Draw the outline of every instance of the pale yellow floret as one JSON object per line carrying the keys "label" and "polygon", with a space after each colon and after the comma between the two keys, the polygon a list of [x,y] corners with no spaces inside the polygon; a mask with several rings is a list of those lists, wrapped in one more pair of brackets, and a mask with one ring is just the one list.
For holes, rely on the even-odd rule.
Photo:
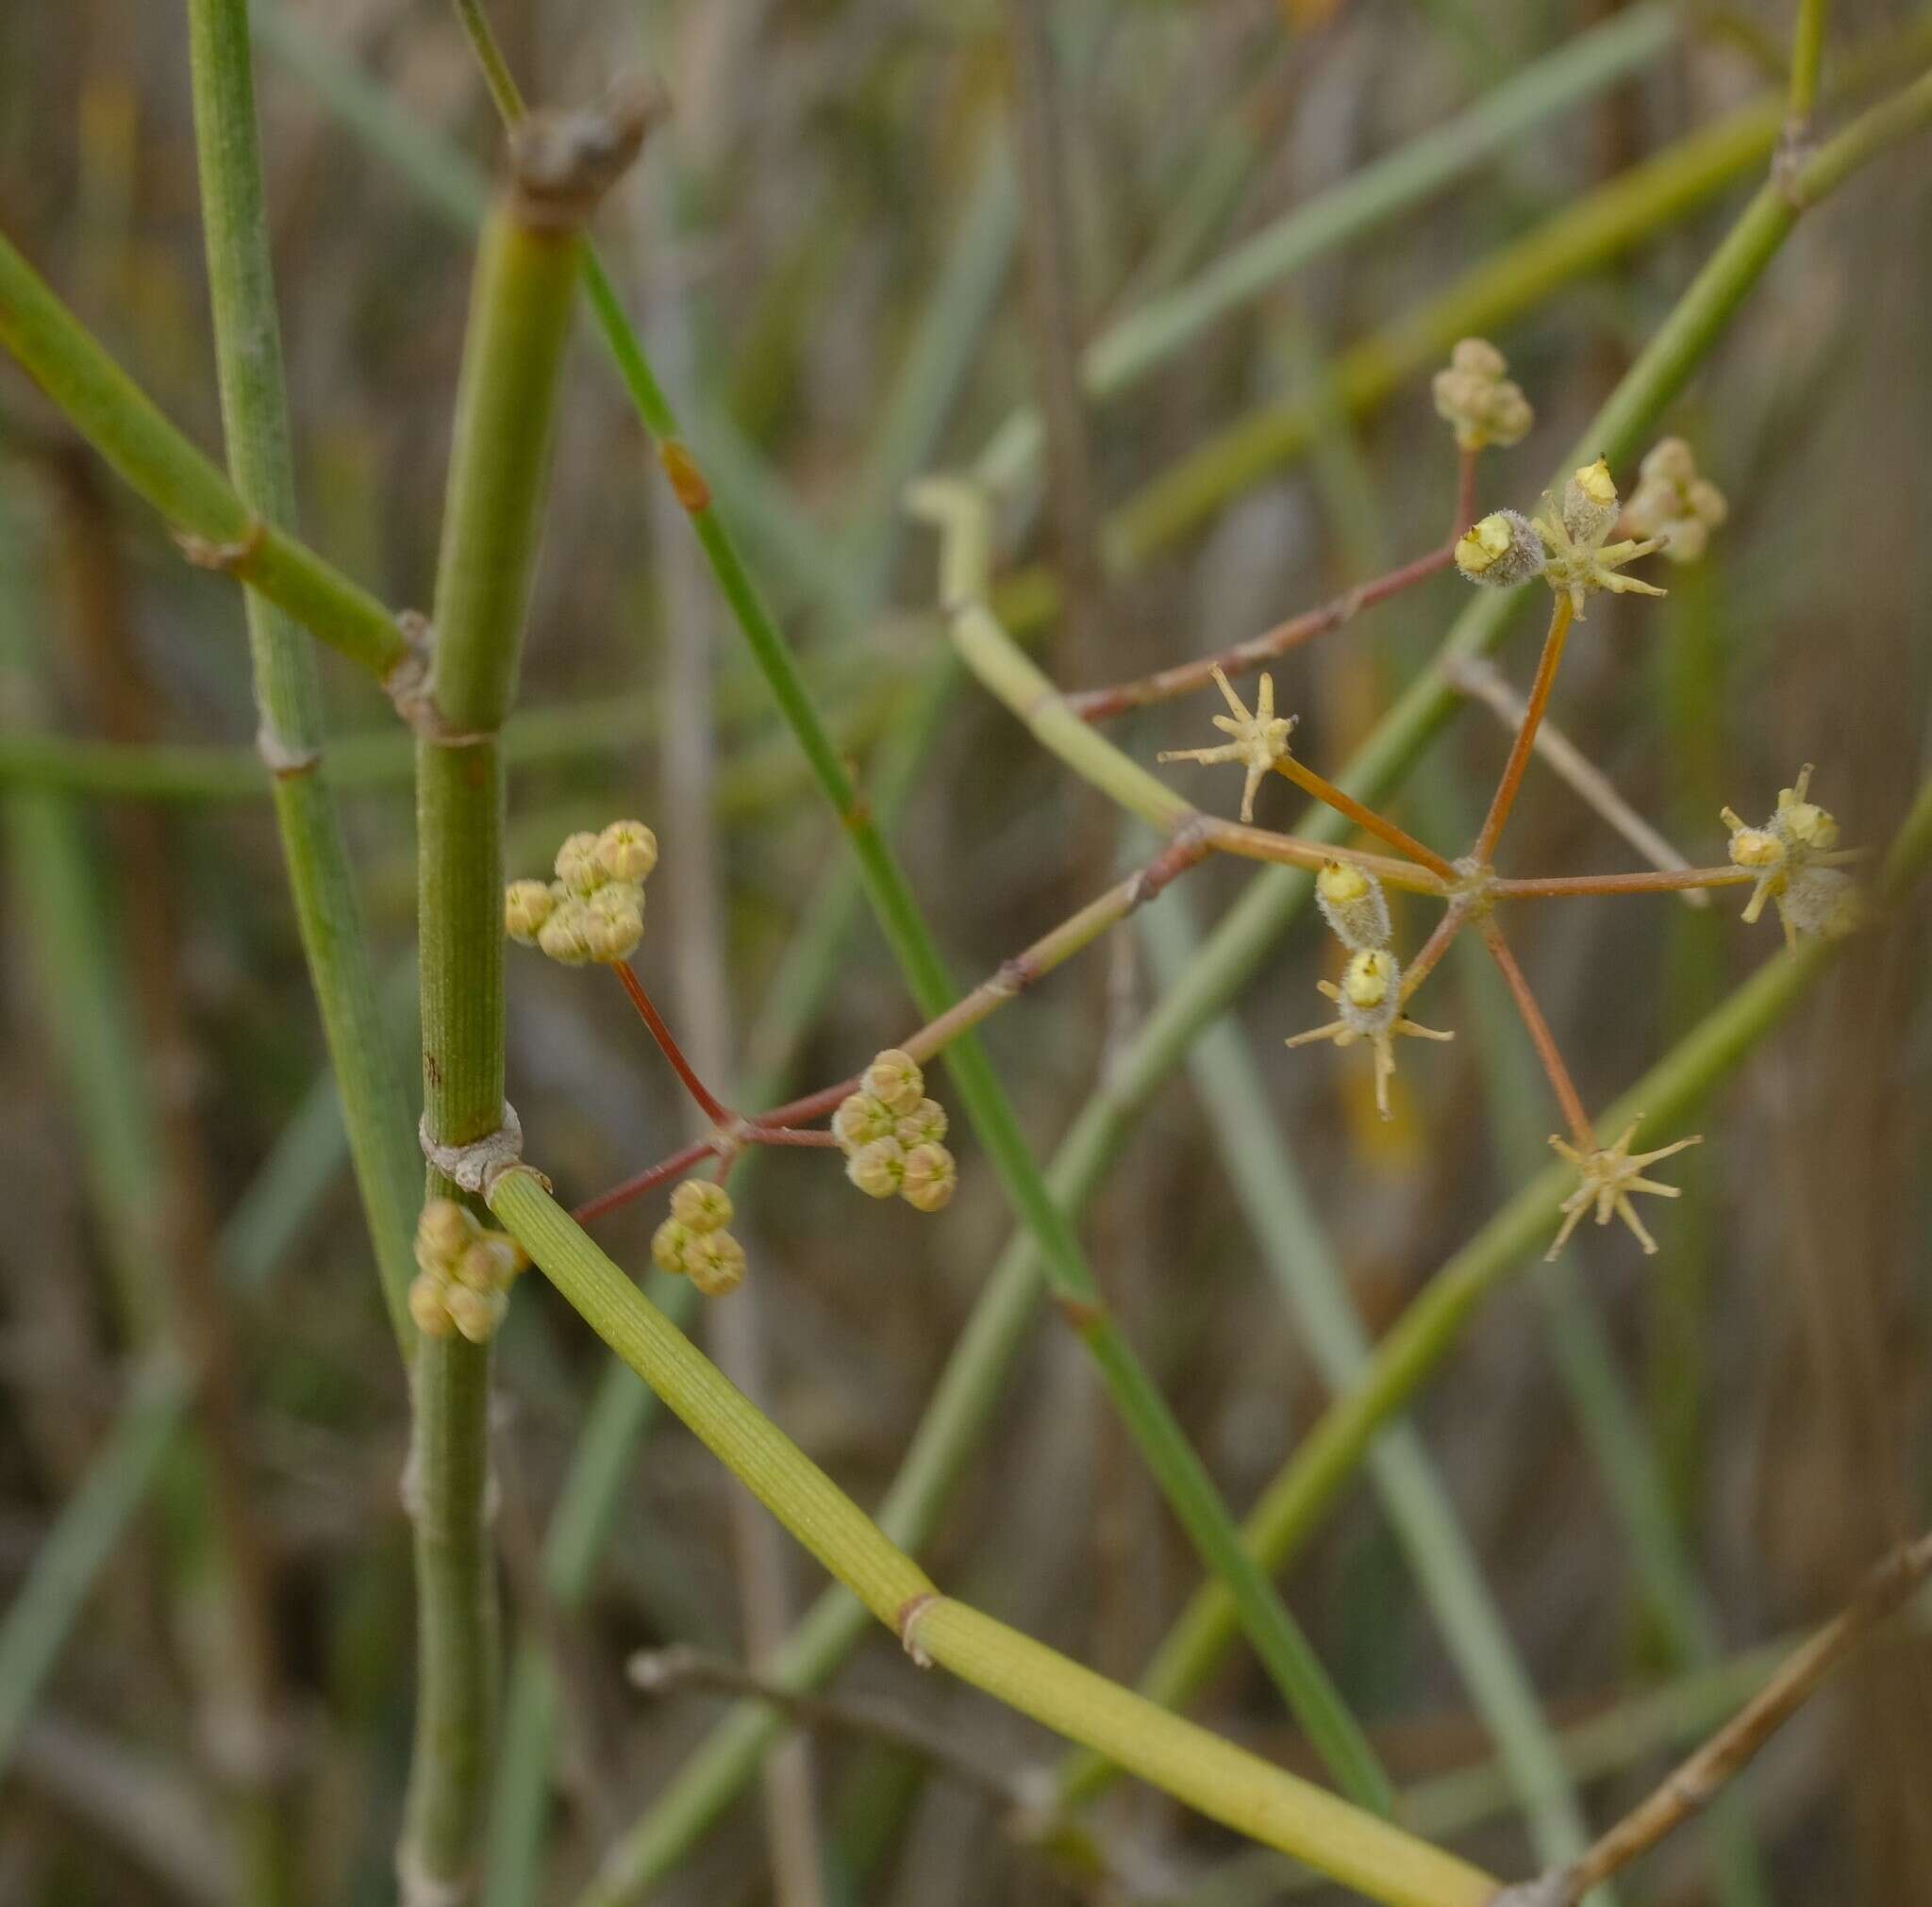
{"label": "pale yellow floret", "polygon": [[1574,615],[1582,621],[1589,596],[1601,591],[1663,596],[1667,590],[1622,572],[1624,566],[1660,548],[1657,539],[1605,542],[1617,519],[1616,490],[1601,459],[1573,474],[1559,503],[1546,495],[1533,524],[1548,551],[1542,573],[1554,591],[1568,596]]}
{"label": "pale yellow floret", "polygon": [[1596,1223],[1606,1226],[1615,1215],[1633,1232],[1646,1254],[1654,1254],[1658,1247],[1630,1201],[1634,1192],[1676,1199],[1681,1189],[1642,1176],[1645,1168],[1701,1142],[1701,1136],[1694,1136],[1649,1152],[1632,1155],[1628,1149],[1641,1121],[1634,1120],[1612,1146],[1585,1152],[1556,1135],[1551,1136],[1552,1149],[1579,1170],[1579,1186],[1559,1205],[1565,1219],[1545,1258],[1556,1259],[1586,1212],[1594,1206]]}
{"label": "pale yellow floret", "polygon": [[658,845],[654,831],[639,820],[619,820],[608,824],[597,837],[596,857],[609,879],[641,884],[654,870],[658,858]]}
{"label": "pale yellow floret", "polygon": [[675,1187],[670,1201],[672,1217],[691,1232],[700,1234],[720,1230],[729,1225],[734,1214],[733,1202],[724,1187],[709,1180],[687,1179]]}
{"label": "pale yellow floret", "polygon": [[1247,770],[1240,813],[1244,823],[1252,821],[1255,796],[1264,779],[1290,752],[1289,743],[1298,718],[1275,716],[1272,676],[1264,672],[1258,679],[1257,708],[1251,713],[1218,667],[1212,672],[1231,713],[1213,717],[1213,724],[1233,738],[1226,743],[1204,749],[1161,752],[1160,762],[1186,760],[1207,765],[1240,763]]}
{"label": "pale yellow floret", "polygon": [[1319,991],[1338,1004],[1337,1020],[1287,1039],[1290,1048],[1328,1040],[1344,1049],[1358,1040],[1368,1040],[1374,1053],[1376,1105],[1384,1119],[1393,1117],[1388,1089],[1395,1070],[1393,1041],[1397,1036],[1441,1041],[1452,1040],[1455,1034],[1427,1028],[1401,1015],[1401,966],[1388,949],[1372,949],[1357,954],[1348,964],[1341,987],[1324,980],[1317,983]]}

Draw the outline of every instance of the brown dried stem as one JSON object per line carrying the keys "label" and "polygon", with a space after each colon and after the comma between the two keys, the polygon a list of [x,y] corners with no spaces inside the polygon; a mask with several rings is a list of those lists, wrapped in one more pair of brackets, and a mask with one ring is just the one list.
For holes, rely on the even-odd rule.
{"label": "brown dried stem", "polygon": [[1066,709],[1091,724],[1110,720],[1128,710],[1191,692],[1210,685],[1216,669],[1233,679],[1307,641],[1346,623],[1362,610],[1397,594],[1451,567],[1454,543],[1447,544],[1224,651],[1115,686],[1065,693],[1061,699]]}
{"label": "brown dried stem", "polygon": [[736,1116],[708,1088],[690,1062],[627,960],[610,963],[630,1001],[694,1102],[716,1125],[732,1123]]}
{"label": "brown dried stem", "polygon": [[1275,762],[1275,771],[1311,795],[1396,850],[1400,854],[1437,873],[1444,882],[1453,883],[1459,877],[1454,864],[1293,756],[1288,755]]}
{"label": "brown dried stem", "polygon": [[1558,594],[1526,706],[1497,789],[1473,852],[1474,860],[1486,866],[1491,860],[1518,794],[1553,688],[1574,617],[1574,608],[1568,596]]}
{"label": "brown dried stem", "polygon": [[1815,1693],[1829,1675],[1876,1632],[1932,1571],[1932,1533],[1901,1545],[1868,1575],[1846,1608],[1793,1653],[1769,1684],[1726,1725],[1686,1760],[1641,1803],[1596,1842],[1579,1861],[1561,1872],[1548,1897],[1550,1907],[1569,1907],[1706,1808]]}
{"label": "brown dried stem", "polygon": [[[1659,870],[1681,871],[1689,870],[1690,862],[1624,798],[1610,778],[1592,763],[1565,734],[1546,719],[1536,733],[1535,750],[1593,811]],[[1480,655],[1462,658],[1448,671],[1451,681],[1461,690],[1487,705],[1506,727],[1515,731],[1526,715],[1526,704],[1491,660]],[[1683,887],[1683,899],[1692,907],[1707,908],[1710,904],[1702,885]]]}
{"label": "brown dried stem", "polygon": [[1597,1151],[1595,1132],[1578,1091],[1529,984],[1493,917],[1484,916],[1478,927],[1487,947],[1505,978],[1578,1148],[1587,1153]]}

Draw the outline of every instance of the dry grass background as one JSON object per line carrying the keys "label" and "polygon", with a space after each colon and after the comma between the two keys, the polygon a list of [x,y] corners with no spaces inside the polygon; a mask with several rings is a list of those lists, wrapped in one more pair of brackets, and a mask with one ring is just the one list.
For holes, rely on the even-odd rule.
{"label": "dry grass background", "polygon": [[[902,0],[504,1],[493,11],[527,90],[570,99],[648,56],[677,101],[675,128],[606,214],[601,236],[719,462],[755,555],[771,556],[736,467],[779,487],[821,561],[857,526],[886,529],[874,443],[908,346],[1008,108],[1004,12]],[[1825,1614],[1884,1547],[1924,1520],[1929,1151],[1923,912],[1851,957],[1716,1100],[1662,1255],[1641,1261],[1622,1234],[1585,1234],[1575,1253],[1728,1648],[1739,1650]],[[1673,420],[1733,501],[1711,562],[1658,607],[1606,604],[1582,632],[1556,717],[1701,859],[1719,840],[1717,799],[1758,809],[1803,759],[1853,840],[1881,840],[1925,755],[1932,172],[1922,141],[1803,226]],[[1348,0],[1057,8],[1086,328],[1439,119],[1599,8]],[[345,1172],[260,1288],[229,1307],[244,1379],[253,1510],[275,1560],[278,1650],[302,1714],[308,1899],[377,1900],[408,1743],[410,1592],[396,1480],[406,1404]],[[425,210],[287,63],[261,69],[268,181],[306,520],[313,540],[391,602],[426,596],[469,265],[466,240]],[[0,12],[0,223],[201,443],[218,443],[180,10],[110,0]],[[101,804],[90,830],[141,980],[147,1040],[169,1110],[172,1224],[192,1245],[236,1205],[320,1064],[321,1050],[265,804]],[[1109,503],[1457,270],[1764,83],[1746,33],[1722,25],[1207,336],[1094,422],[1095,487]],[[824,1160],[776,1157],[744,1227],[766,1339],[769,1408],[863,1502],[889,1478],[1008,1221],[970,1144],[943,1222],[857,1212]],[[1553,1714],[1590,1714],[1661,1674],[1657,1633],[1552,1344],[1552,1312],[1520,1283],[1491,1304],[1417,1416]],[[191,1712],[157,1525],[108,1569],[0,1799],[0,1898],[54,1903],[218,1898],[205,1734]],[[1541,1100],[1501,1104],[1453,961],[1434,1018],[1467,1030],[1406,1067],[1398,1120],[1381,1128],[1356,1069],[1284,1036],[1312,1021],[1315,936],[1299,931],[1241,1005],[1241,1021],[1372,1329],[1382,1324],[1517,1182],[1551,1119]],[[61,438],[54,416],[11,369],[0,375],[5,504],[31,554],[58,725],[120,738],[244,741],[253,734],[237,602]],[[1116,1677],[1131,1678],[1193,1581],[1193,1567],[1074,1348],[1043,1324],[935,1547],[935,1571]],[[87,1136],[64,1094],[48,1039],[49,1000],[8,911],[0,1061],[0,1602],[94,1448],[119,1390]],[[1246,1504],[1322,1405],[1324,1390],[1243,1227],[1191,1086],[1163,1092],[1086,1223],[1096,1266],[1139,1345],[1236,1506]],[[1420,380],[1109,589],[1064,679],[1114,678],[1240,637],[1433,539],[1443,527],[1453,458]],[[741,1649],[728,1495],[735,1487],[681,1431],[659,1430],[641,1454],[588,1617],[566,1637],[575,1714],[558,1821],[557,1899],[713,1718],[708,1699],[641,1703],[623,1684],[628,1650],[674,1638]],[[583,346],[570,385],[525,677],[525,705],[661,687],[674,616],[701,621],[730,716],[718,745],[727,765],[784,760],[731,632],[651,505],[637,427],[607,366]],[[961,973],[986,970],[1059,917],[1121,851],[1099,800],[961,689],[896,832],[922,900]],[[1921,1641],[1889,1647],[1807,1716],[1749,1784],[1779,1902],[1916,1907],[1932,1896],[1932,1662]],[[1591,902],[1525,921],[1522,949],[1589,1099],[1601,1103],[1771,948],[1672,902]],[[670,1150],[690,1120],[616,991],[530,959],[511,968],[510,1074],[525,1127],[568,1197]],[[1400,1777],[1439,1773],[1484,1751],[1375,1501],[1362,1488],[1292,1576],[1297,1611]],[[1062,1898],[1058,1883],[991,1832],[985,1808],[836,1738],[816,1744],[814,1775],[845,1899],[919,1904]],[[1528,446],[1491,461],[1494,500],[1522,503],[1722,230],[1721,204],[1498,333],[1541,423]],[[547,1290],[525,1289],[502,1360],[502,1542],[513,1607],[599,1364],[594,1346]],[[793,926],[841,852],[804,782],[725,812],[726,1002],[741,1060]],[[994,1021],[990,1044],[1043,1152],[1155,984],[1131,937]],[[498,147],[487,102],[448,10],[431,0],[348,0],[289,8],[479,159]],[[1277,670],[1281,699],[1329,768],[1462,603],[1441,578]],[[512,777],[512,838],[530,871],[566,823],[615,812],[662,816],[665,750],[659,736]],[[858,623],[777,591],[822,679],[880,680],[936,644],[924,548],[893,545],[888,613]],[[1017,243],[928,459],[962,461],[1030,386]],[[893,970],[861,925],[807,1051],[812,1079],[843,1073],[910,1021]],[[921,1682],[883,1637],[841,1685],[874,1692],[1013,1761],[1051,1745],[971,1692]],[[411,936],[411,819],[405,787],[351,797],[350,821],[380,946],[399,961]],[[1398,807],[1420,832],[1453,838],[1501,762],[1506,739],[1466,713]],[[1603,825],[1545,774],[1532,780],[1511,852],[1537,869],[1623,865]],[[660,1896],[666,1901],[752,1901],[768,1886],[765,1837],[753,1801]],[[1243,1654],[1215,1682],[1201,1713],[1296,1762],[1269,1690]],[[1186,1871],[1226,1849],[1143,1792],[1115,1799],[1122,1828]],[[1624,1899],[1686,1905],[1713,1896],[1694,1834],[1633,1877]],[[1202,738],[1199,702],[1130,721],[1120,737],[1141,756]],[[677,897],[658,889],[641,963],[676,994]],[[330,664],[338,722],[378,727],[385,711]],[[1646,1760],[1589,1793],[1604,1821],[1661,1766]],[[147,1846],[137,1799],[183,1844],[172,1879]],[[654,1212],[611,1221],[608,1242],[640,1263]],[[1834,43],[1882,29],[1898,8],[1849,6]],[[1527,1861],[1507,1822],[1476,1843],[1505,1872]],[[1194,877],[1184,904],[1202,918],[1234,878]],[[1780,42],[1789,23],[1762,8],[1744,24]]]}

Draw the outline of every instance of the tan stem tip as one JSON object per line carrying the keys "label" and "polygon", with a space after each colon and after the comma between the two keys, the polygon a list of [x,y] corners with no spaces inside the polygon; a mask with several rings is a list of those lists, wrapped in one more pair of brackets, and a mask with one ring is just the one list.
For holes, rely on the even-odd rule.
{"label": "tan stem tip", "polygon": [[580,224],[632,162],[650,130],[669,113],[668,97],[656,82],[637,75],[618,79],[600,107],[574,111],[538,113],[524,122],[512,134],[511,163],[518,216],[527,224],[563,230]]}

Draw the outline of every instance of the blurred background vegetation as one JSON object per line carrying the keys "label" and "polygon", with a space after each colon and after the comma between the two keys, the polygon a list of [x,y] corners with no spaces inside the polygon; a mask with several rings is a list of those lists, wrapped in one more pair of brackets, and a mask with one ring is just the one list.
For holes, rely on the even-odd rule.
{"label": "blurred background vegetation", "polygon": [[[295,1795],[302,1899],[379,1901],[389,1874],[408,1743],[411,1587],[397,1482],[408,1440],[403,1375],[389,1345],[252,738],[240,601],[188,566],[11,366],[0,372],[0,808],[8,828],[0,1119],[0,1609],[85,1482],[148,1493],[28,1716],[0,1679],[0,1899],[87,1903],[242,1899],[219,1799],[241,1753],[184,1531],[210,1485],[122,1409],[151,1330],[158,1254],[213,1292],[236,1380],[242,1501],[266,1585],[280,1716],[266,1754]],[[1587,31],[1617,25],[1609,3],[1060,0],[1050,10],[1063,307],[1042,324],[1025,307],[1025,225],[1043,217],[1041,175],[1021,164],[1014,20],[1034,10],[902,0],[502,0],[491,11],[534,99],[583,98],[641,63],[664,77],[675,119],[599,224],[600,242],[740,533],[891,830],[955,970],[976,978],[1098,889],[1121,857],[1145,853],[1101,801],[946,666],[924,544],[896,507],[922,468],[968,465],[1037,386],[1057,323],[1080,340],[1176,288]],[[1738,1688],[1715,1670],[1838,1606],[1862,1568],[1924,1518],[1929,1062],[1922,913],[1862,943],[1714,1100],[1654,1261],[1588,1227],[1567,1260],[1511,1285],[1422,1401],[1414,1421],[1553,1727],[1579,1730],[1592,1820],[1613,1819],[1671,1750],[1709,1730]],[[1493,335],[1540,411],[1523,450],[1486,460],[1485,501],[1524,506],[1761,176],[1761,150],[1625,239],[1466,320],[1452,293],[1555,220],[1782,85],[1782,8],[1660,12],[1654,45],[1584,97],[1439,180],[1184,340],[1091,415],[1092,511],[1130,514],[1082,570],[1077,518],[1023,494],[1007,555],[1064,558],[1075,612],[1041,632],[1039,654],[1067,684],[1092,684],[1218,648],[1438,541],[1453,503],[1454,456],[1425,374],[1468,323]],[[1851,841],[1883,841],[1924,763],[1932,540],[1932,168],[1908,143],[1802,225],[1670,420],[1731,499],[1732,520],[1660,606],[1602,602],[1574,642],[1555,718],[1697,861],[1716,859],[1725,801],[1755,817],[1805,759]],[[510,785],[511,868],[540,873],[566,829],[638,813],[665,850],[640,967],[724,1078],[849,1073],[917,1018],[841,868],[841,841],[734,639],[620,388],[588,334],[575,353],[558,454]],[[1230,1500],[1245,1506],[1330,1394],[1280,1261],[1325,1253],[1373,1335],[1545,1154],[1547,1087],[1466,945],[1433,984],[1431,1020],[1463,1034],[1419,1053],[1374,1119],[1367,1065],[1280,1046],[1320,1014],[1307,922],[1154,1103],[1084,1221],[1109,1297]],[[264,149],[307,535],[388,602],[426,600],[476,208],[502,144],[466,43],[437,0],[255,0]],[[659,1793],[718,1715],[715,1696],[625,1684],[637,1648],[680,1642],[742,1659],[746,1602],[797,1612],[820,1582],[732,1527],[737,1486],[675,1425],[641,1440],[615,1516],[561,1609],[542,1539],[595,1398],[604,1354],[549,1291],[530,1281],[505,1335],[496,1461],[509,1624],[549,1637],[564,1693],[541,1881],[528,1898],[570,1899],[602,1849]],[[203,445],[220,445],[180,10],[114,0],[0,10],[0,224],[164,407]],[[878,1498],[1010,1225],[984,1162],[962,1135],[962,1191],[944,1220],[856,1211],[823,1158],[783,1153],[759,1166],[735,1364],[773,1414],[862,1503]],[[1108,1674],[1137,1675],[1196,1579],[1076,1345],[1041,1322],[930,1546],[938,1577]],[[1932,1891],[1932,1656],[1900,1639],[1850,1677],[1774,1748],[1715,1834],[1701,1830],[1621,1884],[1626,1902],[1923,1903]],[[1289,1882],[1144,1790],[1111,1795],[1100,1818],[1130,1856],[1098,1882],[993,1832],[985,1795],[862,1733],[813,1731],[810,1836],[829,1901],[1283,1899]],[[1506,1873],[1534,1858],[1378,1498],[1357,1487],[1288,1579],[1290,1600],[1393,1770],[1420,1823]],[[1539,909],[1516,938],[1592,1105],[1769,956],[1776,931],[1667,899]],[[509,1079],[531,1150],[569,1200],[590,1195],[691,1135],[691,1113],[614,990],[533,958],[512,963]],[[1140,1026],[1241,872],[1213,867],[989,1026],[991,1048],[1044,1156]],[[365,682],[325,657],[333,749],[409,1078],[413,867],[408,752]],[[1300,752],[1334,770],[1464,605],[1444,576],[1275,669]],[[1010,1770],[1055,1745],[871,1635],[839,1683]],[[781,1807],[741,1799],[651,1898],[722,1903],[809,1899]],[[1461,838],[1491,786],[1507,738],[1473,707],[1434,749],[1394,811],[1426,839]],[[1533,770],[1509,851],[1519,871],[1630,865],[1629,852],[1547,771]],[[1833,22],[1828,74],[1900,81],[1924,63],[1896,0],[1855,0]],[[1306,1767],[1274,1696],[1245,1652],[1194,1711],[1212,1726]],[[1291,1236],[1256,1232],[1228,1160],[1262,1118],[1305,1192]],[[1214,464],[1212,506],[1165,514],[1144,488],[1257,417],[1289,423],[1248,457]],[[1204,740],[1205,705],[1168,705],[1113,732],[1135,755]],[[608,1220],[600,1235],[641,1266],[655,1202]],[[1178,770],[1191,795],[1232,806],[1222,776]],[[1262,1103],[1240,1099],[1224,1062],[1258,1069]],[[1285,788],[1263,791],[1263,821],[1289,825]]]}

